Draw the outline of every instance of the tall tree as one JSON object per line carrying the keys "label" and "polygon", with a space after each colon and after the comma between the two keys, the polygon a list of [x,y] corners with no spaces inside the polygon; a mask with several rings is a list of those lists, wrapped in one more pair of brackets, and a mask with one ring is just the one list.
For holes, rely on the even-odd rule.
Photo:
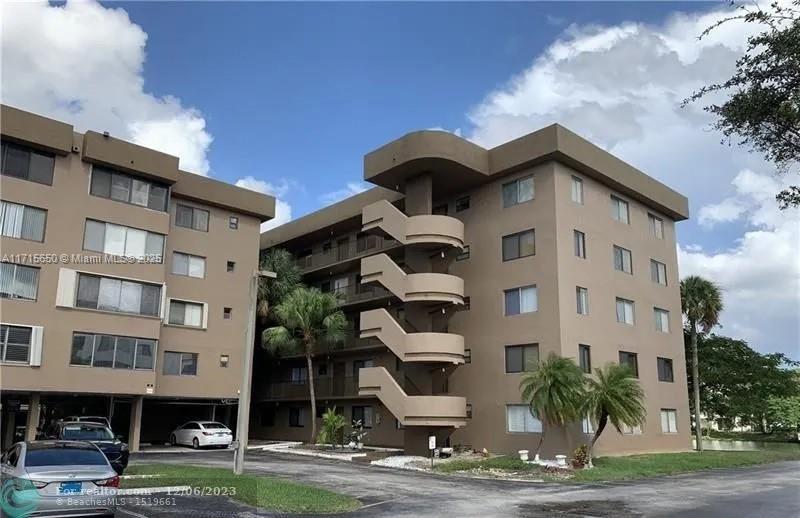
{"label": "tall tree", "polygon": [[[772,398],[800,396],[800,383],[793,368],[799,364],[781,353],[761,354],[750,347],[745,341],[712,334],[698,337],[698,363],[701,406],[706,416],[724,427],[730,427],[739,422],[756,425],[765,431],[765,425],[773,420],[767,413],[768,401]],[[684,334],[687,358],[691,357],[690,337],[688,331]],[[693,379],[690,374],[688,391],[692,398]],[[692,360],[687,365],[692,372]]]}
{"label": "tall tree", "polygon": [[562,426],[580,419],[584,393],[583,388],[583,373],[573,360],[550,353],[544,361],[540,362],[535,371],[525,374],[522,378],[520,385],[522,400],[528,403],[532,414],[537,416],[542,421],[543,427],[535,453],[539,454],[545,435],[551,426]]}
{"label": "tall tree", "polygon": [[307,363],[307,376],[311,406],[311,442],[314,443],[316,436],[316,406],[314,382],[313,355],[318,344],[327,343],[339,343],[344,340],[348,324],[343,312],[339,308],[339,301],[334,295],[311,288],[300,287],[288,294],[273,310],[274,317],[279,325],[265,329],[262,335],[262,344],[269,350],[276,352],[287,350],[304,355]]}
{"label": "tall tree", "polygon": [[646,409],[644,405],[644,391],[628,366],[609,364],[602,368],[595,369],[595,376],[585,378],[586,392],[582,409],[587,416],[598,424],[589,445],[589,465],[591,466],[595,444],[603,432],[609,422],[621,433],[623,426],[643,426],[646,416]]}
{"label": "tall tree", "polygon": [[[734,76],[723,82],[705,86],[688,98],[684,104],[721,92],[730,94],[723,103],[707,105],[704,110],[717,116],[714,127],[722,132],[728,141],[734,136],[739,137],[739,143],[753,148],[775,163],[779,172],[787,172],[800,162],[800,0],[793,0],[789,3],[773,2],[763,9],[754,3],[741,4],[737,13],[715,23],[702,33],[701,39],[722,25],[735,21],[759,25],[763,31],[749,38],[745,54],[736,61]],[[783,208],[800,205],[800,186],[792,186],[775,196]]]}
{"label": "tall tree", "polygon": [[698,332],[707,333],[718,324],[720,314],[723,308],[722,296],[719,287],[714,283],[698,276],[689,276],[682,280],[680,286],[682,312],[685,316],[690,336],[693,389],[694,417],[696,444],[698,451],[702,451],[702,437],[700,397],[700,380],[698,362]]}
{"label": "tall tree", "polygon": [[259,281],[257,297],[258,303],[257,309],[258,315],[262,323],[269,320],[271,308],[276,307],[281,301],[298,287],[302,285],[300,271],[292,254],[285,249],[273,248],[263,253],[260,259],[260,269],[276,273],[276,277],[272,279],[263,279]]}

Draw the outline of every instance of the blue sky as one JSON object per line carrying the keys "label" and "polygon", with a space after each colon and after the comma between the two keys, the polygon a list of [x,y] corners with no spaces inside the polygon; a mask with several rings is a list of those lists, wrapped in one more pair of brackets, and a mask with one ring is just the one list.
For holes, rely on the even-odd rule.
{"label": "blue sky", "polygon": [[[201,109],[215,140],[209,152],[213,175],[231,181],[247,174],[273,181],[285,177],[301,184],[291,197],[293,214],[301,215],[319,207],[318,196],[341,188],[346,181],[360,180],[362,154],[409,131],[434,127],[468,128],[467,111],[493,89],[524,68],[571,23],[615,23],[631,19],[631,4],[621,3],[556,4],[550,3],[498,4],[379,4],[197,3],[193,4],[140,2],[118,4],[148,33],[145,88],[159,95],[177,94],[185,104]],[[637,3],[634,20],[657,22],[676,9],[708,8],[698,3]]]}
{"label": "blue sky", "polygon": [[680,275],[700,274],[721,284],[726,302],[720,333],[745,339],[762,351],[780,351],[800,359],[800,218],[797,211],[778,212],[773,195],[790,181],[773,175],[774,168],[744,148],[720,145],[721,136],[710,128],[713,120],[699,103],[682,109],[681,101],[703,85],[729,78],[753,28],[732,22],[699,41],[700,32],[731,12],[726,2],[536,3],[301,3],[76,2],[54,5],[42,1],[4,4],[2,22],[2,102],[73,123],[78,130],[99,130],[180,156],[182,168],[278,196],[278,223],[294,219],[338,198],[366,187],[361,181],[363,154],[411,130],[442,128],[489,148],[557,121],[689,197],[692,217],[677,228]]}

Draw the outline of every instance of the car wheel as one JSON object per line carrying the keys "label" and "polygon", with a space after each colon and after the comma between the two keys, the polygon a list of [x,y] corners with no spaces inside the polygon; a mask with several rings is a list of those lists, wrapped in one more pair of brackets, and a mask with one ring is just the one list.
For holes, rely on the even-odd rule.
{"label": "car wheel", "polygon": [[199,449],[199,442],[197,438],[195,438],[197,437],[193,438],[192,445],[193,449]]}
{"label": "car wheel", "polygon": [[170,438],[170,444],[173,445],[177,445],[177,439],[175,435],[173,433]]}

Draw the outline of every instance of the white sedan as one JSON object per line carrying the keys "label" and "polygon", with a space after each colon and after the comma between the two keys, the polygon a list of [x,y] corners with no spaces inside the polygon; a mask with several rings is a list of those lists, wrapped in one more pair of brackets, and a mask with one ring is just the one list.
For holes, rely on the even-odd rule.
{"label": "white sedan", "polygon": [[170,437],[170,443],[174,445],[180,444],[185,445],[191,445],[195,450],[201,447],[210,446],[226,448],[229,447],[232,441],[232,432],[228,427],[221,423],[209,421],[191,421],[182,425],[173,431]]}

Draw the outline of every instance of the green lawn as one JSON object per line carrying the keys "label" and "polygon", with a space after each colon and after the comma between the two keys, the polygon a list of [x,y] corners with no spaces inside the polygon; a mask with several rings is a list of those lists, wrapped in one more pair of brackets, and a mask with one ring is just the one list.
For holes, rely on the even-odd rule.
{"label": "green lawn", "polygon": [[[601,457],[594,460],[595,468],[575,471],[568,481],[581,482],[624,480],[699,471],[711,469],[744,466],[787,460],[800,460],[800,447],[794,447],[769,449],[758,451],[715,451],[651,454],[616,457]],[[483,460],[463,461],[457,460],[435,466],[436,471],[447,473],[462,471],[477,470],[483,471],[498,470],[546,479],[564,480],[564,477],[554,477],[540,467],[522,462],[515,457],[501,456]]]}
{"label": "green lawn", "polygon": [[167,464],[148,464],[144,465],[132,465],[126,470],[125,475],[161,474],[158,478],[132,479],[122,479],[121,488],[129,488],[186,485],[196,488],[235,488],[235,494],[229,496],[233,499],[271,511],[305,513],[334,513],[354,510],[360,507],[360,502],[353,498],[322,489],[286,481],[281,479],[246,474],[237,476],[232,474],[231,470],[225,469]]}

